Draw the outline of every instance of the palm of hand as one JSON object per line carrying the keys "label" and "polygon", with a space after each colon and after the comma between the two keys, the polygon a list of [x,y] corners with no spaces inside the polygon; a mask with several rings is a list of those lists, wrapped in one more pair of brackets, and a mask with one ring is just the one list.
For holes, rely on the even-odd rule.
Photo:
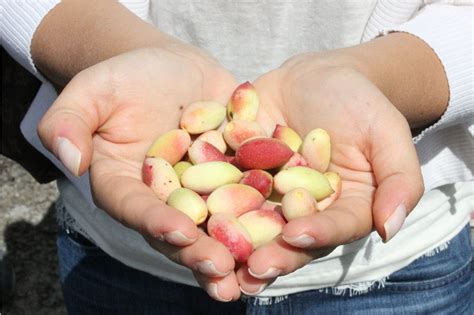
{"label": "palm of hand", "polygon": [[[285,69],[278,69],[259,78],[255,84],[261,96],[261,110],[258,119],[269,132],[276,123],[288,125],[301,135],[305,135],[314,128],[322,128],[328,131],[331,137],[332,153],[329,170],[338,172],[343,180],[341,195],[329,208],[308,218],[294,220],[288,223],[283,230],[283,237],[257,249],[250,257],[246,265],[238,271],[238,277],[241,287],[247,292],[256,292],[279,275],[285,275],[303,266],[311,260],[326,255],[339,245],[349,243],[368,235],[375,227],[384,234],[383,223],[387,217],[387,209],[392,210],[401,201],[405,202],[408,208],[413,206],[417,199],[410,196],[403,189],[395,190],[406,183],[405,172],[410,171],[414,182],[421,182],[421,176],[409,130],[403,117],[373,84],[360,74],[352,70],[327,67],[320,67],[315,70],[291,77],[285,74]],[[297,237],[303,235],[310,236],[311,242],[299,242]],[[397,165],[404,173],[398,174]],[[402,161],[406,159],[410,162],[405,165]],[[415,186],[418,195],[420,189]]]}

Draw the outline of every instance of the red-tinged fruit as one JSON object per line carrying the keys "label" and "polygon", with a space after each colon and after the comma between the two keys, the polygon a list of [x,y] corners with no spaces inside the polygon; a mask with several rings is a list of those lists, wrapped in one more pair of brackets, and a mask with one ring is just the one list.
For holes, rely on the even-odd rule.
{"label": "red-tinged fruit", "polygon": [[331,144],[330,137],[326,130],[318,128],[313,130],[308,133],[303,142],[300,149],[301,153],[308,163],[310,167],[322,173],[326,172],[329,166],[331,155]]}
{"label": "red-tinged fruit", "polygon": [[289,169],[287,168],[298,166],[309,166],[308,162],[306,161],[302,155],[296,152],[295,152],[291,158],[282,166],[281,166],[280,170]]}
{"label": "red-tinged fruit", "polygon": [[199,140],[195,140],[191,146],[188,151],[188,155],[191,161],[194,165],[207,162],[216,161],[221,161],[226,162],[226,158],[224,154],[211,144],[207,142]]}
{"label": "red-tinged fruit", "polygon": [[236,153],[236,160],[237,164],[246,169],[270,169],[279,167],[285,164],[293,155],[293,151],[281,140],[270,138],[257,138],[248,140],[241,144]]}
{"label": "red-tinged fruit", "polygon": [[272,137],[281,140],[287,144],[294,152],[297,152],[301,145],[303,141],[296,131],[295,131],[291,128],[290,127],[277,124],[273,133]]}
{"label": "red-tinged fruit", "polygon": [[277,202],[273,202],[269,200],[266,200],[262,205],[259,210],[264,210],[275,211],[282,215],[283,212],[282,211],[281,203]]}
{"label": "red-tinged fruit", "polygon": [[237,218],[240,222],[246,229],[249,233],[252,241],[253,246],[255,249],[269,242],[281,233],[283,228],[286,223],[282,216],[278,212],[269,210],[256,210],[245,213]]}
{"label": "red-tinged fruit", "polygon": [[259,105],[259,100],[257,92],[254,86],[249,82],[245,82],[237,87],[233,93],[231,97],[227,106],[227,111],[228,119],[231,120],[237,119],[240,120],[247,120],[252,121],[256,119],[258,111]]}
{"label": "red-tinged fruit", "polygon": [[251,138],[260,137],[266,137],[265,130],[258,123],[254,121],[238,120],[233,120],[227,124],[224,130],[223,135],[225,140],[229,147],[236,151],[241,144],[245,141]]}
{"label": "red-tinged fruit", "polygon": [[165,202],[167,201],[169,195],[176,189],[181,187],[179,179],[176,173],[170,163],[163,159],[158,157],[149,157],[144,160],[142,171],[142,179],[144,183],[148,186],[155,192],[159,199]]}
{"label": "red-tinged fruit", "polygon": [[180,124],[181,128],[185,130],[191,134],[199,134],[217,128],[224,121],[226,109],[223,105],[217,102],[211,101],[200,101],[191,104],[185,108],[182,114]]}
{"label": "red-tinged fruit", "polygon": [[198,140],[204,141],[209,143],[216,147],[220,152],[225,153],[227,149],[227,146],[223,137],[223,133],[217,130],[210,130],[200,135],[197,139]]}
{"label": "red-tinged fruit", "polygon": [[159,157],[164,159],[172,165],[174,165],[183,158],[189,147],[191,143],[191,139],[189,134],[185,131],[180,129],[174,129],[165,133],[158,137],[148,150],[146,154],[147,157]]}
{"label": "red-tinged fruit", "polygon": [[338,173],[332,172],[326,172],[324,174],[328,180],[331,186],[331,188],[335,191],[331,195],[318,202],[318,210],[321,211],[325,210],[328,207],[337,199],[339,198],[342,188],[342,181]]}
{"label": "red-tinged fruit", "polygon": [[210,236],[225,245],[229,250],[237,262],[246,262],[253,250],[252,240],[248,232],[242,224],[240,223],[235,215],[228,213],[217,213],[210,217],[207,224],[207,230]]}
{"label": "red-tinged fruit", "polygon": [[208,197],[207,202],[209,212],[213,215],[220,212],[231,213],[237,216],[249,211],[259,209],[265,200],[259,191],[250,186],[241,184],[229,184],[220,187],[213,191]]}
{"label": "red-tinged fruit", "polygon": [[263,170],[253,169],[255,170],[250,170],[243,172],[243,176],[241,180],[240,179],[240,184],[248,185],[256,189],[262,194],[264,198],[268,198],[271,195],[273,186],[273,178],[271,174]]}
{"label": "red-tinged fruit", "polygon": [[309,215],[316,213],[318,211],[317,207],[317,203],[312,194],[307,190],[303,188],[295,188],[284,195],[282,202],[282,208],[285,219],[289,221]]}

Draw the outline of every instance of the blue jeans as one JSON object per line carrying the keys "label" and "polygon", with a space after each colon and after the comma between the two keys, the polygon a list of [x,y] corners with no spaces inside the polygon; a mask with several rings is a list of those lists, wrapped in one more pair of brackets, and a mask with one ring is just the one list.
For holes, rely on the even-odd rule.
{"label": "blue jeans", "polygon": [[367,293],[354,296],[344,295],[335,295],[318,290],[308,291],[264,300],[252,297],[231,303],[222,303],[210,299],[204,291],[197,288],[161,280],[146,273],[128,267],[109,256],[100,249],[78,234],[62,231],[58,238],[58,246],[61,280],[65,301],[69,314],[211,314],[295,314],[299,315],[312,314],[474,314],[474,272],[471,264],[473,254],[470,242],[470,230],[467,225],[450,243],[448,248],[432,256],[426,256],[418,259],[406,267],[392,274],[383,288],[374,288]]}

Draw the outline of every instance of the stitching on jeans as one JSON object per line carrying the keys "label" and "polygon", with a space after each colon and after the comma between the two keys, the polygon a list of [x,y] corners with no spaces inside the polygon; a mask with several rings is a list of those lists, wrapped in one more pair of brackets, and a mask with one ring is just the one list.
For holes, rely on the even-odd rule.
{"label": "stitching on jeans", "polygon": [[421,281],[405,282],[401,282],[387,283],[385,290],[396,291],[418,291],[427,290],[439,287],[441,287],[456,281],[463,277],[470,272],[472,259],[471,257],[464,265],[458,269],[442,277],[430,280]]}

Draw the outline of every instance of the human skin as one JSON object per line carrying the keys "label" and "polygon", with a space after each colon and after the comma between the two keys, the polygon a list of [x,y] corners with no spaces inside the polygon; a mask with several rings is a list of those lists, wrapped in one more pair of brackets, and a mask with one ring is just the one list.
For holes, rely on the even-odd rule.
{"label": "human skin", "polygon": [[[257,249],[249,258],[246,266],[241,267],[237,273],[241,289],[248,294],[259,293],[278,276],[289,274],[312,260],[326,255],[339,245],[349,243],[366,236],[375,228],[384,241],[389,241],[399,230],[405,218],[416,205],[424,191],[423,181],[410,129],[431,124],[444,112],[448,101],[448,89],[444,71],[434,52],[420,40],[408,34],[395,33],[362,45],[335,51],[301,55],[291,59],[279,68],[260,77],[254,84],[260,93],[261,104],[272,104],[272,108],[262,105],[258,120],[269,129],[275,122],[289,124],[302,136],[316,127],[326,129],[331,136],[332,154],[329,170],[339,173],[342,179],[342,189],[340,197],[325,210],[305,218],[293,220],[284,227],[281,237]],[[405,55],[410,50],[410,56]]]}
{"label": "human skin", "polygon": [[35,33],[32,44],[32,57],[39,70],[61,89],[65,85],[64,89],[40,122],[38,132],[45,146],[59,157],[72,174],[79,175],[89,170],[95,203],[124,225],[140,232],[151,246],[175,262],[192,269],[197,280],[213,298],[224,301],[235,300],[240,294],[234,271],[234,258],[223,245],[200,231],[186,215],[160,201],[149,187],[142,182],[141,171],[143,160],[149,147],[159,135],[178,126],[183,108],[194,101],[213,100],[225,104],[238,84],[230,74],[208,55],[199,49],[169,37],[141,20],[115,1],[98,1],[88,2],[71,0],[62,2],[47,15]]}
{"label": "human skin", "polygon": [[[259,248],[235,274],[233,257],[222,245],[198,231],[193,222],[183,214],[159,202],[140,178],[141,163],[148,147],[158,135],[177,126],[181,112],[180,107],[201,99],[215,100],[225,104],[237,85],[232,76],[201,50],[176,40],[143,22],[120,5],[112,1],[93,2],[84,7],[79,0],[69,0],[58,5],[43,21],[35,34],[32,44],[33,59],[40,71],[59,87],[67,85],[39,125],[39,134],[46,147],[60,157],[57,138],[66,138],[80,152],[79,163],[66,163],[74,174],[81,174],[90,168],[92,190],[98,205],[123,224],[141,232],[151,245],[174,261],[193,269],[197,280],[213,298],[223,301],[236,300],[240,294],[239,285],[245,292],[254,294],[277,277],[275,272],[264,279],[251,276],[264,273],[271,267],[282,269],[280,275],[290,273],[315,258],[329,253],[332,247],[366,236],[374,227],[384,239],[392,237],[396,229],[387,237],[385,223],[401,202],[409,213],[424,191],[408,123],[414,128],[431,123],[441,115],[447,103],[448,89],[444,72],[434,53],[418,39],[406,34],[392,34],[365,44],[336,51],[301,55],[293,58],[276,70],[264,75],[255,82],[262,104],[258,119],[270,134],[276,123],[290,125],[302,136],[317,126],[330,131],[334,145],[333,159],[329,170],[339,172],[344,180],[341,198],[320,215],[316,215],[306,222],[295,220],[285,227],[282,238]],[[305,232],[318,242],[305,249],[295,243],[296,231]],[[315,229],[327,222],[334,230]],[[180,231],[179,236],[167,232]]]}

